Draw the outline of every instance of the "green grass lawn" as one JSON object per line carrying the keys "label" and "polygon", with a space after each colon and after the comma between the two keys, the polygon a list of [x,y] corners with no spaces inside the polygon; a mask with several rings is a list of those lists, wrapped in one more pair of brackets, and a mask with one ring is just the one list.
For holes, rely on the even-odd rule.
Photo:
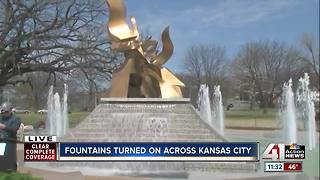
{"label": "green grass lawn", "polygon": [[[38,123],[42,121],[44,121],[45,123],[46,118],[46,114],[31,113],[29,114],[16,114],[16,116],[20,117],[23,124],[26,125],[30,125],[37,126]],[[68,117],[69,117],[69,127],[74,127],[86,117],[91,112],[74,112],[70,113]]]}
{"label": "green grass lawn", "polygon": [[6,173],[4,172],[0,172],[0,180],[42,180],[42,178],[35,177],[29,176],[29,175],[16,172],[12,172]]}
{"label": "green grass lawn", "polygon": [[262,109],[255,109],[253,110],[231,110],[223,112],[225,113],[226,120],[227,119],[258,119],[273,120],[277,119],[278,113],[277,109],[267,109],[267,111],[265,114]]}
{"label": "green grass lawn", "polygon": [[[224,111],[225,115],[226,124],[227,126],[231,124],[242,124],[244,126],[248,125],[248,127],[256,126],[259,127],[263,126],[270,127],[279,127],[280,121],[279,117],[279,113],[277,109],[267,109],[267,110],[266,114],[263,110],[264,109],[244,110],[232,110],[232,109],[228,111]],[[300,129],[303,128],[303,123],[301,120],[297,120],[298,126]],[[318,131],[319,130],[320,124],[320,120],[316,121],[317,127]]]}

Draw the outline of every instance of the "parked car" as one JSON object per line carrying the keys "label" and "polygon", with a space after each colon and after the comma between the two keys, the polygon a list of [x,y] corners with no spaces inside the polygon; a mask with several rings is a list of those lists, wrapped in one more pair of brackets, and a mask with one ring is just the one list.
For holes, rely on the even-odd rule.
{"label": "parked car", "polygon": [[18,107],[16,107],[12,109],[12,112],[17,113],[19,113],[28,114],[32,112],[29,110]]}
{"label": "parked car", "polygon": [[37,113],[43,114],[48,112],[48,110],[44,109],[40,109],[42,110],[38,110]]}

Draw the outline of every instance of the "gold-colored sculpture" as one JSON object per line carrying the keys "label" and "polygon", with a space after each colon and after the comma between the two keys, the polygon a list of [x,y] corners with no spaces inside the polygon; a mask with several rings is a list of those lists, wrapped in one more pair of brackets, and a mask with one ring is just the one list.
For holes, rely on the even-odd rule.
{"label": "gold-colored sculpture", "polygon": [[121,68],[113,72],[112,79],[112,85],[110,95],[110,97],[126,97],[133,98],[137,97],[160,98],[182,97],[181,88],[185,85],[167,69],[161,66],[168,61],[173,52],[173,46],[169,34],[169,27],[166,27],[162,33],[162,41],[163,47],[161,53],[157,53],[157,41],[149,39],[140,41],[138,29],[134,16],[130,18],[131,24],[131,29],[126,21],[126,12],[123,0],[106,0],[109,7],[109,13],[108,32],[112,45],[112,49],[124,53],[125,61]]}

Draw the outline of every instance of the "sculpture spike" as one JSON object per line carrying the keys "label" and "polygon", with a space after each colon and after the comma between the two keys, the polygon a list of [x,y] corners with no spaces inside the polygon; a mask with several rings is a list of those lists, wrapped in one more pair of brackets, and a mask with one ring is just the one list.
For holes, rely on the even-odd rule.
{"label": "sculpture spike", "polygon": [[129,26],[126,21],[126,11],[125,6],[123,0],[106,0],[107,3],[109,7],[109,18],[108,27],[110,38],[113,40],[117,40],[117,41],[121,40],[137,38],[138,35],[136,30],[136,26],[134,18],[130,20],[135,24],[133,24],[134,30],[131,30]]}
{"label": "sculpture spike", "polygon": [[173,48],[174,50],[173,44],[170,38],[169,31],[169,26],[167,26],[162,33],[162,41],[163,47],[161,53],[156,57],[155,58],[152,63],[155,65],[160,66],[167,62],[172,55],[173,53]]}

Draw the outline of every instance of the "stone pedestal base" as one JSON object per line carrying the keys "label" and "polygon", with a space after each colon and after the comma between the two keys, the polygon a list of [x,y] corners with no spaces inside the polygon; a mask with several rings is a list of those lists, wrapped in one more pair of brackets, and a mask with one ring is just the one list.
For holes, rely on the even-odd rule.
{"label": "stone pedestal base", "polygon": [[[189,99],[159,99],[153,98],[145,99],[134,98],[130,99],[114,98],[105,98],[100,105],[98,105],[90,115],[76,127],[68,132],[60,141],[71,142],[220,142],[227,141],[213,129],[201,120],[194,107],[190,104]],[[184,174],[190,171],[255,171],[257,163],[232,163],[216,162],[212,163],[190,162],[64,162],[62,163],[52,163],[52,166],[59,167],[72,167],[76,170],[87,167],[103,170],[104,169],[113,169],[120,172],[129,172],[133,174],[160,174],[164,175],[169,173],[174,174]]]}

